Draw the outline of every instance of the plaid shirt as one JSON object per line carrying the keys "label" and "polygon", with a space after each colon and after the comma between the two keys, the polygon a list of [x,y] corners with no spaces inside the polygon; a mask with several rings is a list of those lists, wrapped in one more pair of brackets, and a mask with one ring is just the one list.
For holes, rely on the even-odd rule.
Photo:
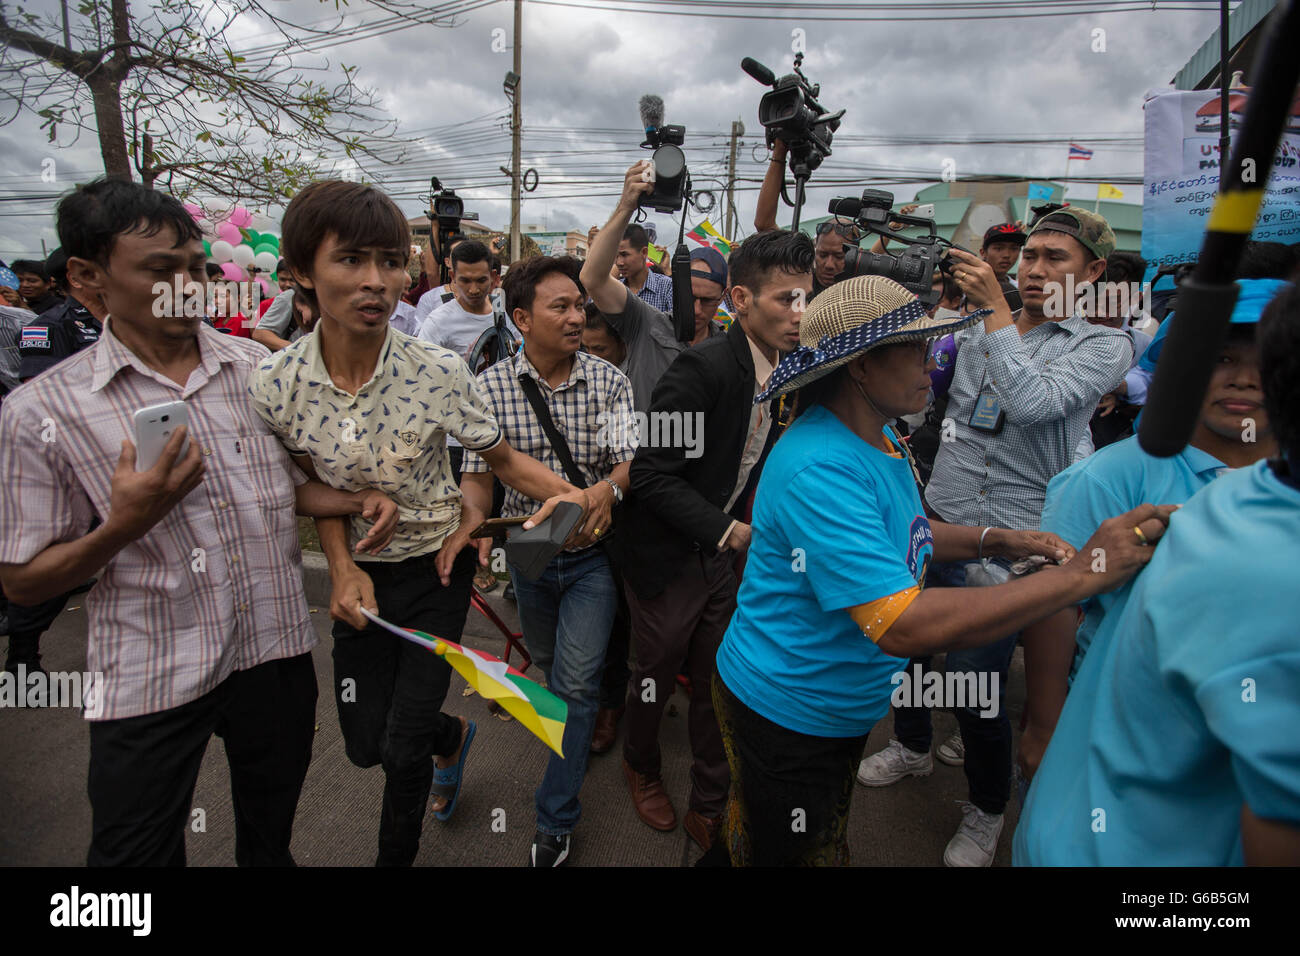
{"label": "plaid shirt", "polygon": [[[946,414],[956,432],[954,441],[941,441],[925,499],[943,520],[956,524],[1037,530],[1048,482],[1071,463],[1074,450],[1084,436],[1101,396],[1117,387],[1132,363],[1133,345],[1126,331],[1090,324],[1076,314],[1063,322],[1047,321],[1021,335],[1013,325],[986,335],[982,322],[957,334],[957,355]],[[1001,432],[995,435],[968,426],[982,390],[996,396],[1007,421]]]}
{"label": "plaid shirt", "polygon": [[[521,350],[511,362],[501,361],[486,369],[478,379],[487,395],[489,406],[511,447],[539,461],[555,473],[569,480],[516,376],[527,375],[537,381],[558,431],[565,438],[576,464],[589,486],[609,475],[617,465],[633,460],[636,446],[636,430],[617,426],[634,420],[630,380],[612,364],[582,351],[574,354],[573,366],[567,380],[553,390]],[[532,514],[541,504],[506,485],[502,517],[513,517]],[[467,447],[462,468],[467,474],[488,472],[488,464]]]}
{"label": "plaid shirt", "polygon": [[641,290],[635,294],[643,301],[657,309],[672,316],[673,311],[673,282],[670,277],[657,272],[653,269],[648,269],[646,281]]}
{"label": "plaid shirt", "polygon": [[225,336],[202,324],[197,332],[200,362],[183,388],[150,368],[109,333],[107,322],[102,339],[11,393],[0,413],[0,563],[24,564],[53,544],[85,536],[93,517],[108,516],[111,482],[123,439],[133,438],[133,412],[148,406],[183,398],[188,406],[190,436],[204,455],[206,471],[201,484],[147,533],[121,550],[107,563],[86,601],[89,616],[87,670],[103,673],[101,720],[157,713],[199,698],[235,671],[308,652],[317,642],[304,597],[293,488],[306,479],[251,407],[245,381],[268,351],[253,341]]}

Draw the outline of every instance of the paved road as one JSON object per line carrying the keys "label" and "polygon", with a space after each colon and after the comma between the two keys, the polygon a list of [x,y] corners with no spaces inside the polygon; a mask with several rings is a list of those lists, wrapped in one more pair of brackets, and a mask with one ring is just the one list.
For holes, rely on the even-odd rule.
{"label": "paved road", "polygon": [[[89,736],[78,710],[0,710],[0,865],[82,865],[88,844],[91,816],[85,790]],[[427,815],[418,866],[516,866],[525,864],[534,829],[532,795],[549,752],[515,722],[503,722],[489,713],[482,698],[462,696],[464,681],[454,675],[446,710],[475,719],[480,729],[467,766],[466,787],[453,820],[444,824]],[[373,863],[383,772],[356,768],[346,760],[332,694],[328,611],[312,610],[321,640],[314,656],[321,693],[313,757],[299,805],[292,848],[297,863],[308,866],[364,866]],[[960,821],[959,802],[966,796],[963,771],[937,762],[930,778],[910,778],[882,791],[857,786],[850,821],[851,849],[855,865],[940,866],[944,846]],[[677,866],[692,865],[700,854],[681,828],[666,834],[649,829],[635,815],[626,792],[617,747],[607,755],[592,757],[582,793],[583,819],[575,835],[572,861],[574,865]],[[214,737],[204,758],[193,805],[205,811],[206,831],[187,835],[190,865],[234,866],[233,818],[222,741]],[[664,778],[680,814],[686,810],[689,759],[685,699],[679,690],[671,703],[663,726]],[[84,670],[86,618],[78,595],[41,643],[45,666],[52,670]],[[500,655],[505,642],[472,610],[465,642]],[[1008,697],[1014,727],[1023,705],[1023,672],[1017,652]],[[1010,834],[1017,812],[1011,807],[995,864],[1010,865]],[[888,718],[872,730],[868,754],[888,742],[891,722]],[[942,741],[956,726],[950,713],[936,714],[936,741]],[[491,600],[513,626],[517,620],[513,606],[500,600],[499,593]],[[492,827],[504,811],[504,833]]]}

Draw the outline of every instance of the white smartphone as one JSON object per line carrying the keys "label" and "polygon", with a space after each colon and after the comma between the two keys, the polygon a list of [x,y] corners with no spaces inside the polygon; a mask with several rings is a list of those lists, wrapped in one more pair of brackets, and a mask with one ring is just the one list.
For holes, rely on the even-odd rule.
{"label": "white smartphone", "polygon": [[[135,412],[133,417],[136,451],[136,472],[149,470],[157,463],[165,446],[176,429],[188,425],[188,409],[185,401],[173,401],[143,408]],[[178,456],[178,460],[186,455],[189,445],[188,434]]]}
{"label": "white smartphone", "polygon": [[931,203],[918,205],[911,215],[923,218],[934,218],[935,212],[935,204]]}

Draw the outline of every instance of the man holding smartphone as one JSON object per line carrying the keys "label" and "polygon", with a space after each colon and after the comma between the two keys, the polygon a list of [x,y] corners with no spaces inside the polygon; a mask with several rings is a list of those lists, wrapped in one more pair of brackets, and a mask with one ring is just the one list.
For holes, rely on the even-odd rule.
{"label": "man holding smartphone", "polygon": [[[383,495],[341,493],[302,476],[247,401],[246,376],[266,350],[253,343],[218,334],[183,306],[158,310],[155,287],[185,277],[202,294],[205,258],[198,228],[178,200],[129,181],[110,179],[93,182],[66,195],[58,204],[58,230],[73,278],[102,299],[109,313],[101,339],[12,393],[0,412],[0,580],[11,600],[34,605],[99,574],[88,599],[87,670],[97,676],[85,701],[90,727],[89,794],[93,816],[88,865],[183,865],[192,794],[204,751],[214,732],[224,739],[235,809],[236,859],[240,865],[293,865],[289,849],[293,818],[311,753],[317,689],[310,651],[317,642],[304,597],[294,512],[379,515],[366,547],[384,546],[397,512]],[[184,401],[190,426],[173,432],[154,467],[140,471],[130,426],[136,410],[170,401]]]}

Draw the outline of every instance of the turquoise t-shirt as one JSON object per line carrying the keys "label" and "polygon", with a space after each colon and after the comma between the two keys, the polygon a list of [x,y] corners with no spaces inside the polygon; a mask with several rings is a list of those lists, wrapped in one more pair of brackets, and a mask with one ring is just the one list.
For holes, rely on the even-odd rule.
{"label": "turquoise t-shirt", "polygon": [[719,675],[736,697],[757,713],[788,729],[819,737],[863,736],[887,712],[894,687],[890,680],[907,662],[885,654],[863,633],[846,610],[921,584],[933,550],[933,536],[907,459],[891,457],[861,439],[820,405],[801,415],[775,444],[764,467],[753,508],[753,533],[737,608],[716,659]]}
{"label": "turquoise t-shirt", "polygon": [[[1109,445],[1058,474],[1049,482],[1039,528],[1057,535],[1080,550],[1102,522],[1144,504],[1181,504],[1228,468],[1208,453],[1189,445],[1182,452],[1170,458],[1158,458],[1143,452],[1135,436]],[[1133,581],[1116,590],[1094,597],[1084,604],[1085,617],[1076,635],[1077,650],[1070,677],[1071,682],[1106,616],[1124,605],[1133,586]]]}
{"label": "turquoise t-shirt", "polygon": [[1020,818],[1012,846],[1016,865],[1222,866],[1242,863],[1240,813],[1244,802],[1258,816],[1300,826],[1300,646],[1295,621],[1297,569],[1300,565],[1300,492],[1278,480],[1265,461],[1221,477],[1193,496],[1174,518],[1113,626],[1100,632],[1083,661]]}

